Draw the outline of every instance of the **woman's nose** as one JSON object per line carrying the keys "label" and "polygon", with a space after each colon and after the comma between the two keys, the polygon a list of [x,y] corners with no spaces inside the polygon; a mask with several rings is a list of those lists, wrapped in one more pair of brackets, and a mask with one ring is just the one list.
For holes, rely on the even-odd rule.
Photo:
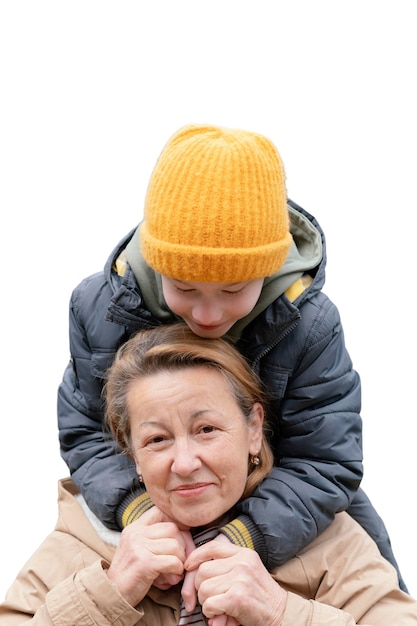
{"label": "woman's nose", "polygon": [[183,441],[176,444],[174,448],[174,458],[171,467],[171,471],[179,475],[185,476],[189,475],[201,466],[201,462],[194,449],[194,447],[191,442]]}

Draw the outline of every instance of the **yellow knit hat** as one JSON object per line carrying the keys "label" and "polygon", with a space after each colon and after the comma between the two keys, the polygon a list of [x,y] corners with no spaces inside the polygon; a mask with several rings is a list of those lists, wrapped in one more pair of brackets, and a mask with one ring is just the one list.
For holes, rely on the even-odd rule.
{"label": "yellow knit hat", "polygon": [[149,265],[159,273],[176,279],[203,282],[240,282],[269,276],[279,270],[286,258],[292,241],[290,233],[284,167],[275,146],[264,136],[242,130],[203,125],[189,125],[179,130],[168,142],[160,155],[150,178],[145,201],[144,220],[140,228],[142,254]]}

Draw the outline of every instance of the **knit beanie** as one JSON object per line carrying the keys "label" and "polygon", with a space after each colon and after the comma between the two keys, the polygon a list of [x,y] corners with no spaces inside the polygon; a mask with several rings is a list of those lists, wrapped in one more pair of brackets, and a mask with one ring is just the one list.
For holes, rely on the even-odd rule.
{"label": "knit beanie", "polygon": [[264,136],[248,131],[203,125],[190,125],[182,128],[170,139],[162,151],[151,175],[145,200],[144,219],[140,227],[141,252],[148,265],[159,273],[175,279],[200,282],[241,282],[270,276],[281,268],[288,254],[292,240],[290,233],[284,168],[277,150],[271,141]]}

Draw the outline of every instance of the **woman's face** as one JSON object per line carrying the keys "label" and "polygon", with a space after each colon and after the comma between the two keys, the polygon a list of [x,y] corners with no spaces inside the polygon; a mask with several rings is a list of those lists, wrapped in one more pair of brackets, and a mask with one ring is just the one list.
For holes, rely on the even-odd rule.
{"label": "woman's face", "polygon": [[224,378],[220,373],[208,367],[202,366],[155,374],[132,382],[128,394],[128,405],[130,420],[133,452],[138,473],[142,476],[148,492],[154,504],[174,520],[187,527],[207,525],[218,519],[238,501],[245,487],[248,470],[248,455],[258,453],[261,447],[263,412],[261,405],[257,403],[253,407],[251,425],[247,423]]}

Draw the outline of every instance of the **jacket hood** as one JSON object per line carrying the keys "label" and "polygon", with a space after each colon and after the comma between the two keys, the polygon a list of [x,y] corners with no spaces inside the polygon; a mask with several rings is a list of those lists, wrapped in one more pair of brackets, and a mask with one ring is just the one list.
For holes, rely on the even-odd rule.
{"label": "jacket hood", "polygon": [[111,561],[115,548],[118,544],[120,537],[120,532],[107,529],[90,510],[85,503],[84,499],[79,493],[76,487],[70,478],[58,480],[58,497],[59,515],[55,530],[70,534],[94,551],[107,561]]}

